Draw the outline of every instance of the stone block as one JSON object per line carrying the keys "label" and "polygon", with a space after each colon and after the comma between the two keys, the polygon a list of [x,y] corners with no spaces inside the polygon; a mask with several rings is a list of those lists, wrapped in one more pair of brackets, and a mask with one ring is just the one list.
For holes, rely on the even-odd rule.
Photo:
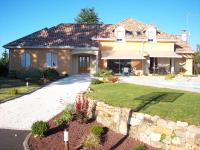
{"label": "stone block", "polygon": [[172,130],[169,129],[164,127],[158,126],[157,125],[154,129],[154,131],[161,134],[165,134],[167,136],[172,134]]}
{"label": "stone block", "polygon": [[166,120],[162,119],[158,119],[157,121],[157,125],[163,127],[167,127],[167,123],[168,123]]}
{"label": "stone block", "polygon": [[124,135],[127,135],[127,121],[126,121],[122,119],[120,119],[119,128],[119,132]]}
{"label": "stone block", "polygon": [[129,124],[132,126],[137,126],[141,124],[142,122],[142,120],[135,118],[131,118]]}
{"label": "stone block", "polygon": [[142,113],[135,113],[136,118],[140,120],[143,120],[144,118],[144,114]]}
{"label": "stone block", "polygon": [[176,145],[181,145],[181,139],[178,137],[176,137],[172,139],[172,143]]}
{"label": "stone block", "polygon": [[156,123],[159,118],[160,120],[160,117],[158,116],[152,116],[151,119],[153,123]]}
{"label": "stone block", "polygon": [[175,130],[176,128],[176,123],[172,121],[168,121],[167,125],[167,129],[168,128],[172,130]]}
{"label": "stone block", "polygon": [[150,134],[150,140],[155,142],[159,142],[161,137],[161,134],[153,132]]}
{"label": "stone block", "polygon": [[177,121],[176,126],[179,128],[187,128],[188,127],[188,123],[186,122]]}

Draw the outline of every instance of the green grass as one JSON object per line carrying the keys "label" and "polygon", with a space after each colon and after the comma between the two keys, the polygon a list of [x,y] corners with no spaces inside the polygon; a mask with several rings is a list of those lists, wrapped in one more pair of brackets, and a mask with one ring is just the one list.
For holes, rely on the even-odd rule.
{"label": "green grass", "polygon": [[[38,89],[40,86],[37,84],[29,84],[29,87],[26,87],[26,82],[22,81],[18,79],[10,79],[1,77],[0,80],[0,101],[6,100],[12,98],[19,97],[17,96],[23,95],[34,90]],[[15,95],[11,93],[12,89],[16,89],[18,90],[18,94]]]}
{"label": "green grass", "polygon": [[138,85],[123,83],[113,84],[105,83],[107,84],[91,85],[95,92],[88,94],[94,99],[103,101],[108,104],[115,106],[133,108],[137,111],[145,113],[152,115],[157,115],[163,118],[176,121],[178,120],[187,122],[190,124],[200,125],[200,94],[183,91],[164,88],[158,88]]}

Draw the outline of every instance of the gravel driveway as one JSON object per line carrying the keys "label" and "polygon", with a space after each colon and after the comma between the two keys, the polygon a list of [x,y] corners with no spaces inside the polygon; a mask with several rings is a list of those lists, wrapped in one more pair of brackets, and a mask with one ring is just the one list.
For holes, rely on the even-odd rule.
{"label": "gravel driveway", "polygon": [[38,120],[42,120],[47,121],[54,116],[63,110],[67,103],[73,103],[76,96],[78,92],[84,91],[87,89],[90,83],[90,79],[89,75],[76,75],[66,78],[62,79],[52,83],[47,86],[32,93],[21,97],[14,100],[10,101],[0,104],[0,128],[5,129],[26,130],[30,130],[32,123]]}

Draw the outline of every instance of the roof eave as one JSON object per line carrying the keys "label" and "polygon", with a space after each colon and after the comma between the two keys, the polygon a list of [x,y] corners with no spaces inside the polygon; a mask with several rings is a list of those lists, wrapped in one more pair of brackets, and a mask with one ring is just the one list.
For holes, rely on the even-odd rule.
{"label": "roof eave", "polygon": [[4,48],[11,49],[22,49],[22,48],[26,49],[30,48],[28,49],[43,49],[41,48],[49,49],[53,48],[58,49],[80,49],[87,50],[85,49],[94,50],[99,50],[99,48],[97,47],[91,47],[87,46],[85,47],[71,46],[3,46]]}

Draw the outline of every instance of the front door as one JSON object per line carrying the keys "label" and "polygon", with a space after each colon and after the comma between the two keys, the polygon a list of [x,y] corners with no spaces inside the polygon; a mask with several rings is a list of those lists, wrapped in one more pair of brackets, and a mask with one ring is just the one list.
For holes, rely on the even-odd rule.
{"label": "front door", "polygon": [[90,56],[79,56],[79,73],[89,73],[90,71]]}

